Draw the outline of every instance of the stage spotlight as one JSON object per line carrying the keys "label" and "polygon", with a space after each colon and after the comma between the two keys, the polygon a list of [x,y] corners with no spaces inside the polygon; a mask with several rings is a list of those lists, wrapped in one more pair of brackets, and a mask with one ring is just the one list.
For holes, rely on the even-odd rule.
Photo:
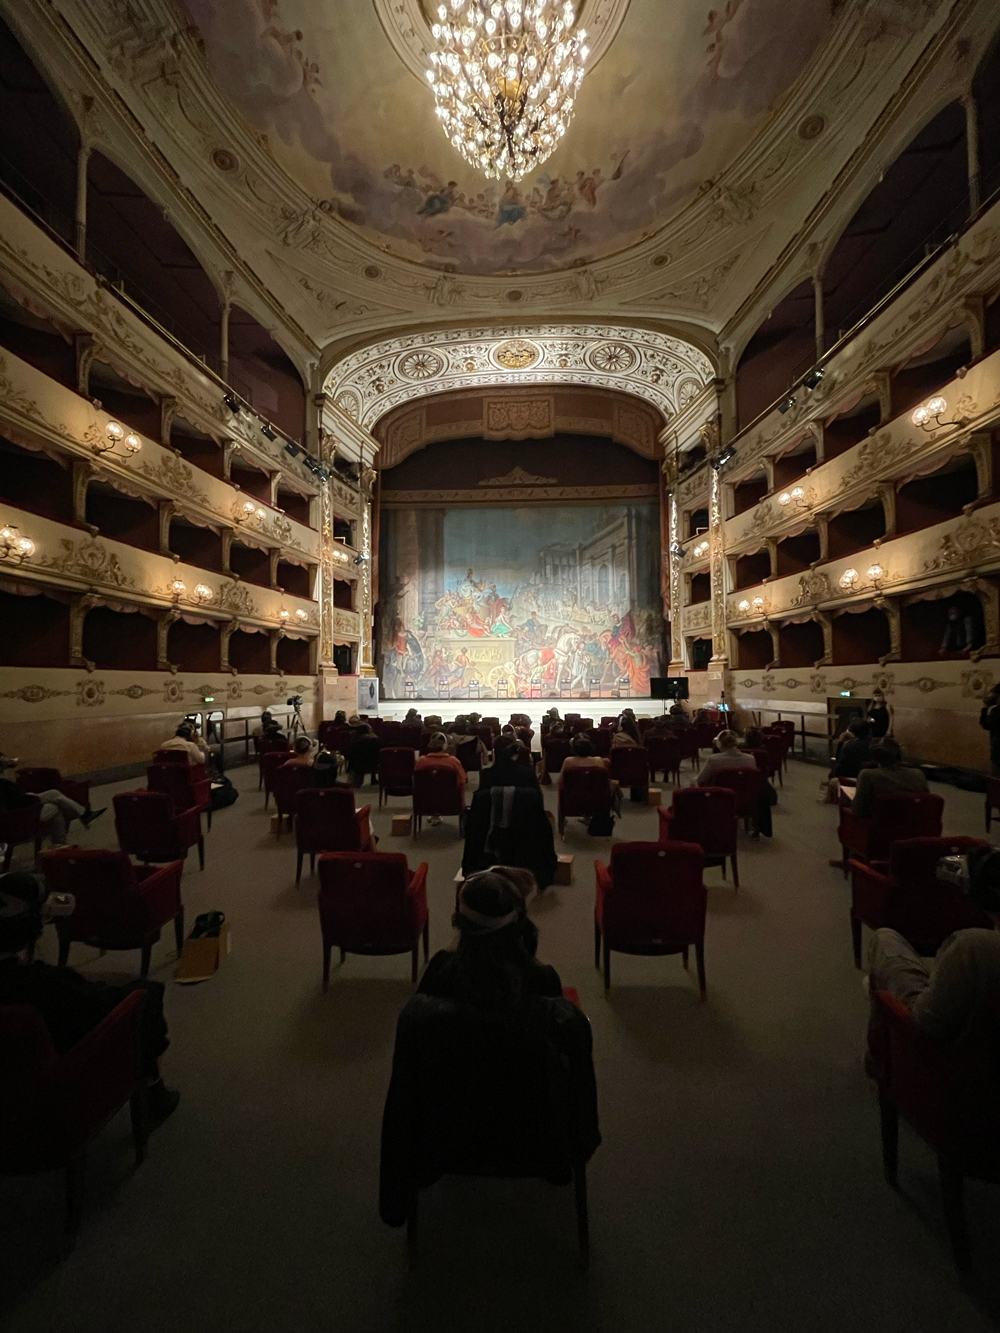
{"label": "stage spotlight", "polygon": [[671,543],[669,549],[671,554],[679,558],[684,556],[685,552],[684,546],[679,542],[676,541]]}
{"label": "stage spotlight", "polygon": [[825,372],[822,368],[816,367],[807,375],[803,382],[806,388],[812,390],[822,381]]}
{"label": "stage spotlight", "polygon": [[227,395],[224,399],[224,403],[234,415],[241,410],[241,404],[238,398],[233,395]]}
{"label": "stage spotlight", "polygon": [[779,413],[784,414],[788,412],[795,404],[796,400],[794,395],[789,395],[783,402],[779,404],[778,409]]}
{"label": "stage spotlight", "polygon": [[357,567],[363,564],[368,560],[368,554],[360,552],[354,557],[354,563]]}
{"label": "stage spotlight", "polygon": [[319,466],[316,470],[316,477],[322,482],[327,482],[330,478],[330,473],[325,467]]}
{"label": "stage spotlight", "polygon": [[302,452],[302,451],[299,445],[292,443],[287,443],[285,446],[285,452],[289,454],[292,458],[297,458]]}
{"label": "stage spotlight", "polygon": [[271,428],[269,424],[265,422],[261,427],[261,434],[270,441],[275,441],[277,438],[276,434]]}
{"label": "stage spotlight", "polygon": [[736,456],[737,451],[733,444],[725,447],[722,451],[711,463],[712,467],[717,471],[729,461]]}

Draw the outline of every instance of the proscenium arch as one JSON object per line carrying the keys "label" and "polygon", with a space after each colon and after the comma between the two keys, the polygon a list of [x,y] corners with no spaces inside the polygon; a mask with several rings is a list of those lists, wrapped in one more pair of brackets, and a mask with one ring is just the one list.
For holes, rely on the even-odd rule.
{"label": "proscenium arch", "polygon": [[693,344],[675,336],[625,324],[579,320],[560,323],[420,331],[378,341],[354,351],[331,368],[323,389],[346,415],[368,431],[391,410],[414,399],[469,388],[583,386],[617,390],[650,403],[667,423],[712,381],[715,371],[707,355]]}

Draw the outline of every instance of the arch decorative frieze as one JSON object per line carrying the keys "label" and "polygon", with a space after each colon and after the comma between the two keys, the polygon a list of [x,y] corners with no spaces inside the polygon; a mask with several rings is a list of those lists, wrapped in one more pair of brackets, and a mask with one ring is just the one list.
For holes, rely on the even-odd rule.
{"label": "arch decorative frieze", "polygon": [[485,327],[414,333],[374,343],[351,354],[331,369],[324,390],[347,415],[368,431],[390,410],[417,397],[482,386],[586,385],[629,393],[653,405],[666,421],[672,418],[713,378],[714,370],[707,356],[687,341],[653,331],[616,325],[574,323],[499,329]]}

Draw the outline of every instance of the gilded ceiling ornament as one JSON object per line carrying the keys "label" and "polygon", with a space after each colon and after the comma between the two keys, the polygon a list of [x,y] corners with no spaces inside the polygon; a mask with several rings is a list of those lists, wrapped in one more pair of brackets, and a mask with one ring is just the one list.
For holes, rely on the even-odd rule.
{"label": "gilded ceiling ornament", "polygon": [[627,372],[635,365],[637,358],[635,352],[625,343],[609,343],[598,344],[590,350],[588,359],[597,369],[611,373]]}
{"label": "gilded ceiling ornament", "polygon": [[480,480],[478,484],[480,487],[491,486],[548,485],[558,485],[558,479],[553,477],[536,476],[528,473],[520,466],[516,466],[510,472],[503,476]]}
{"label": "gilded ceiling ornament", "polygon": [[405,378],[417,381],[422,381],[433,378],[441,374],[445,368],[445,363],[442,357],[430,349],[415,351],[404,354],[397,363],[397,372]]}
{"label": "gilded ceiling ornament", "polygon": [[493,350],[493,358],[498,365],[510,370],[526,370],[535,364],[541,357],[541,351],[538,346],[524,339],[511,339],[497,345]]}
{"label": "gilded ceiling ornament", "polygon": [[116,555],[112,553],[99,541],[92,537],[85,537],[78,542],[67,538],[60,539],[61,554],[57,556],[39,555],[35,562],[37,566],[59,573],[74,575],[87,579],[92,582],[122,588],[134,586],[134,579],[124,572]]}

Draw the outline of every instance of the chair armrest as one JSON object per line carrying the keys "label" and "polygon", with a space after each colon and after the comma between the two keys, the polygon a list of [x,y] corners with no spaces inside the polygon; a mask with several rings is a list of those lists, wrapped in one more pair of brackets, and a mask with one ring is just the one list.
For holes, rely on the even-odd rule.
{"label": "chair armrest", "polygon": [[605,896],[611,890],[612,884],[609,866],[595,859],[596,905],[599,910],[603,904]]}
{"label": "chair armrest", "polygon": [[[177,860],[158,867],[135,867],[137,886],[136,896],[141,900],[143,907],[148,914],[148,924],[152,927],[157,927],[174,918],[182,907],[180,887],[184,862]],[[141,870],[149,873],[140,874]]]}
{"label": "chair armrest", "polygon": [[580,999],[577,987],[562,987],[562,997],[568,1000],[578,1008],[580,1008]]}
{"label": "chair armrest", "polygon": [[425,890],[428,871],[428,863],[420,863],[417,869],[409,873],[410,877],[407,887],[407,894],[413,895]]}
{"label": "chair armrest", "polygon": [[661,807],[657,807],[659,835],[658,841],[662,844],[671,840],[670,836],[673,819],[673,811],[668,808]]}
{"label": "chair armrest", "polygon": [[129,1099],[140,1077],[138,1031],[145,994],[139,989],[131,993],[54,1065],[39,1085],[38,1092],[45,1099],[42,1120],[36,1128],[45,1127],[45,1132],[58,1134],[66,1149],[89,1138]]}
{"label": "chair armrest", "polygon": [[361,849],[365,849],[369,844],[371,840],[370,819],[370,804],[355,812]]}
{"label": "chair armrest", "polygon": [[179,841],[185,846],[196,845],[202,836],[200,816],[202,811],[196,806],[174,815],[174,825]]}
{"label": "chair armrest", "polygon": [[890,894],[895,885],[889,878],[872,867],[852,858],[847,862],[852,874],[852,913],[874,929],[878,928],[883,922]]}

